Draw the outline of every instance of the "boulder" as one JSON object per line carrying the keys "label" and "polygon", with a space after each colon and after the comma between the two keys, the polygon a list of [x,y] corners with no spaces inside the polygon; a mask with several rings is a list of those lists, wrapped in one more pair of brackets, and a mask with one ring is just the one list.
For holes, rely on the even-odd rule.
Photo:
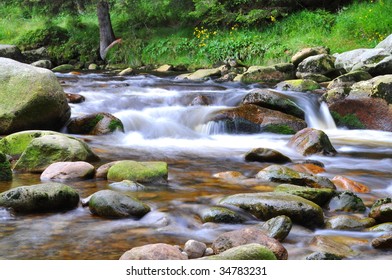
{"label": "boulder", "polygon": [[107,174],[110,168],[111,167],[120,161],[114,161],[112,162],[111,162],[104,164],[97,168],[96,172],[96,176],[97,178],[101,178],[106,180],[107,178]]}
{"label": "boulder", "polygon": [[161,243],[151,244],[138,247],[135,247],[128,251],[123,254],[120,258],[120,260],[185,260],[188,258],[183,254],[182,254],[178,248],[172,245]]}
{"label": "boulder", "polygon": [[212,103],[209,97],[208,97],[204,95],[198,95],[191,101],[190,105],[193,106],[206,106],[211,104]]}
{"label": "boulder", "polygon": [[187,74],[184,77],[184,78],[190,80],[206,80],[213,77],[218,77],[221,75],[221,71],[219,68],[216,68],[212,69],[200,69],[194,72],[195,73]]}
{"label": "boulder", "polygon": [[373,49],[358,49],[349,51],[339,54],[333,55],[336,57],[335,64],[336,69],[344,70],[347,72],[366,69],[366,66],[378,63],[386,57],[391,55],[389,52],[382,48],[375,48]]}
{"label": "boulder", "polygon": [[245,161],[252,162],[256,161],[259,162],[267,162],[280,163],[284,163],[291,162],[291,159],[279,152],[275,150],[267,148],[255,148],[245,154],[244,159],[245,157]]}
{"label": "boulder", "polygon": [[314,252],[306,257],[306,260],[342,260],[342,257],[340,256],[338,256],[332,253],[322,252]]}
{"label": "boulder", "polygon": [[234,247],[227,250],[219,254],[210,256],[203,258],[203,260],[277,260],[277,258],[272,251],[265,246],[255,243],[250,243],[252,244],[247,244]]}
{"label": "boulder", "polygon": [[194,240],[189,240],[185,243],[184,247],[184,251],[188,256],[189,259],[194,259],[203,257],[207,247],[205,243]]}
{"label": "boulder", "polygon": [[349,88],[354,84],[357,82],[364,81],[372,79],[372,77],[368,72],[359,70],[347,73],[343,75],[339,76],[331,81],[328,85],[328,89],[339,88]]}
{"label": "boulder", "polygon": [[293,222],[311,227],[324,225],[324,217],[322,209],[317,204],[298,196],[282,193],[275,193],[267,192],[265,193],[243,193],[232,195],[222,199],[218,204],[225,205],[229,205],[239,207],[246,211],[263,220],[267,220],[277,216],[284,215],[289,217]]}
{"label": "boulder", "polygon": [[313,161],[306,162],[306,161],[302,163],[296,163],[292,165],[289,165],[289,167],[298,172],[305,173],[309,174],[314,175],[325,172],[326,171],[324,167],[324,165],[312,162]]}
{"label": "boulder", "polygon": [[305,59],[309,57],[324,54],[329,54],[330,50],[328,48],[324,47],[313,47],[309,48],[305,48],[296,53],[291,59],[291,62],[296,66],[302,62]]}
{"label": "boulder", "polygon": [[235,108],[225,109],[217,113],[217,114],[211,121],[220,122],[224,125],[226,131],[230,133],[250,133],[269,132],[283,134],[292,134],[306,127],[306,122],[303,120],[290,115],[285,114],[281,112],[264,108],[251,104],[246,104]]}
{"label": "boulder", "polygon": [[311,56],[305,59],[298,65],[296,74],[297,78],[302,79],[306,77],[310,74],[316,74],[325,76],[329,78],[334,78],[337,76],[337,72],[335,68],[335,59],[333,56],[326,54],[318,54],[320,55]]}
{"label": "boulder", "polygon": [[45,60],[49,60],[50,58],[50,56],[47,50],[47,48],[43,47],[39,47],[41,48],[24,51],[22,52],[23,56],[24,56],[27,63],[32,63],[36,61]]}
{"label": "boulder", "polygon": [[376,248],[377,249],[392,249],[392,234],[386,234],[372,240],[371,243],[372,247]]}
{"label": "boulder", "polygon": [[85,97],[79,94],[66,93],[66,96],[68,103],[75,104],[81,103],[85,101]]}
{"label": "boulder", "polygon": [[168,176],[168,167],[167,163],[163,162],[156,161],[146,162],[139,162],[128,160],[120,161],[109,168],[107,175],[107,179],[111,181],[118,181],[129,180],[134,181],[140,183],[161,183],[166,184]]}
{"label": "boulder", "polygon": [[380,48],[383,49],[392,54],[392,34],[390,35],[382,41],[375,47],[376,49]]}
{"label": "boulder", "polygon": [[57,66],[52,69],[53,72],[70,72],[75,70],[75,67],[73,65],[69,64],[63,64],[58,66]]}
{"label": "boulder", "polygon": [[30,64],[33,66],[42,68],[51,69],[52,67],[52,62],[49,60],[40,60],[36,61]]}
{"label": "boulder", "polygon": [[310,248],[311,248],[318,252],[330,254],[342,259],[352,257],[357,255],[358,253],[353,250],[349,245],[343,242],[337,238],[333,236],[323,236],[317,235],[311,240],[310,244]]}
{"label": "boulder", "polygon": [[90,209],[91,213],[101,217],[110,218],[119,218],[134,217],[139,218],[145,215],[150,211],[150,207],[146,204],[135,198],[115,191],[109,190],[102,190],[95,193],[91,196],[88,204]]}
{"label": "boulder", "polygon": [[290,139],[287,146],[291,147],[299,153],[305,156],[316,154],[329,155],[335,155],[337,152],[330,141],[327,135],[323,131],[312,128],[305,128],[294,135]]}
{"label": "boulder", "polygon": [[0,98],[2,101],[0,104],[0,135],[9,134],[18,131],[33,129],[40,129],[59,130],[68,120],[71,113],[64,92],[55,75],[49,70],[17,62],[13,60],[5,58],[0,58],[0,80],[3,81],[0,85]]}
{"label": "boulder", "polygon": [[0,194],[0,207],[12,208],[16,212],[28,213],[35,212],[50,212],[68,210],[75,208],[78,206],[80,198],[78,193],[72,188],[66,185],[58,183],[44,183],[44,184],[16,187]]}
{"label": "boulder", "polygon": [[337,187],[344,190],[350,191],[356,193],[369,193],[370,191],[369,187],[363,184],[352,180],[348,178],[343,176],[337,175],[332,180],[332,181],[335,185]]}
{"label": "boulder", "polygon": [[244,214],[239,211],[234,210],[227,207],[219,206],[214,206],[202,210],[200,214],[200,216],[203,222],[223,223],[232,224],[240,224],[245,222],[249,220],[249,216]]}
{"label": "boulder", "polygon": [[271,165],[259,171],[256,175],[256,180],[263,182],[272,182],[288,184],[292,184],[302,186],[306,186],[314,188],[328,188],[333,190],[336,188],[332,182],[328,178],[321,176],[315,176],[310,174],[298,172],[288,167],[279,165]]}
{"label": "boulder", "polygon": [[135,72],[133,68],[127,68],[123,70],[117,75],[122,76],[135,75]]}
{"label": "boulder", "polygon": [[316,90],[322,87],[316,82],[312,80],[308,79],[296,79],[294,80],[286,80],[277,84],[276,87],[284,91],[307,92]]}
{"label": "boulder", "polygon": [[377,63],[373,65],[367,65],[364,69],[370,73],[371,75],[376,76],[383,75],[392,74],[392,55],[386,57]]}
{"label": "boulder", "polygon": [[377,222],[381,222],[383,223],[388,222],[392,222],[392,198],[381,198],[383,199],[378,199],[372,206],[370,210],[369,217],[374,218]]}
{"label": "boulder", "polygon": [[283,112],[283,113],[291,115],[303,119],[305,118],[305,114],[303,110],[293,101],[288,98],[283,94],[279,92],[268,89],[254,89],[242,99],[242,104],[253,104],[262,107]]}
{"label": "boulder", "polygon": [[3,181],[12,181],[13,175],[10,162],[9,161],[7,157],[4,153],[0,151],[0,182]]}
{"label": "boulder", "polygon": [[0,57],[12,59],[21,62],[23,62],[25,59],[23,55],[18,47],[14,45],[6,45],[0,44]]}
{"label": "boulder", "polygon": [[367,229],[370,231],[378,232],[382,231],[387,232],[392,232],[392,222],[387,222],[385,223],[379,224],[374,226],[370,228]]}
{"label": "boulder", "polygon": [[89,163],[81,161],[75,162],[57,162],[50,165],[43,172],[40,177],[41,180],[69,181],[71,180],[90,179],[94,177],[95,171],[94,166]]}
{"label": "boulder", "polygon": [[334,190],[330,188],[315,188],[300,186],[289,184],[282,184],[278,186],[277,186],[274,191],[277,192],[281,192],[290,194],[302,197],[306,199],[315,203],[320,206],[323,206],[330,201],[335,194],[335,190]]}
{"label": "boulder", "polygon": [[245,73],[240,76],[240,81],[244,83],[274,83],[295,78],[295,66],[290,63],[284,63],[282,64],[278,64],[270,66],[254,66],[250,67]]}
{"label": "boulder", "polygon": [[330,211],[336,211],[355,212],[363,212],[367,209],[363,202],[361,198],[351,192],[346,191],[338,194],[330,200],[328,207]]}
{"label": "boulder", "polygon": [[248,227],[243,229],[227,232],[220,235],[214,240],[212,244],[212,248],[215,254],[219,254],[231,248],[243,245],[250,244],[254,243],[259,244],[264,246],[274,253],[277,259],[284,260],[288,258],[287,250],[283,247],[281,243],[275,239],[268,236],[261,230],[254,227]]}
{"label": "boulder", "polygon": [[163,64],[165,65],[162,65],[155,70],[158,72],[168,72],[173,70],[173,66],[168,64]]}
{"label": "boulder", "polygon": [[342,215],[337,215],[339,216],[334,216],[326,220],[326,228],[336,230],[362,230],[369,227],[373,226],[375,224],[375,220],[371,218],[360,218],[356,216]]}
{"label": "boulder", "polygon": [[114,182],[108,185],[112,189],[127,191],[141,191],[146,190],[146,187],[144,185],[128,180],[124,180],[120,182]]}
{"label": "boulder", "polygon": [[103,135],[112,133],[118,131],[124,132],[124,127],[122,121],[109,113],[101,113],[95,113],[79,117],[73,118],[70,121],[67,126],[68,132],[72,134],[93,135]]}
{"label": "boulder", "polygon": [[290,218],[284,215],[282,215],[270,219],[260,226],[259,229],[260,229],[265,232],[268,236],[273,238],[281,242],[288,236],[291,230],[292,226],[292,222]]}
{"label": "boulder", "polygon": [[85,161],[90,162],[99,160],[99,157],[93,153],[86,143],[75,138],[59,134],[49,134],[38,137],[31,140],[15,165],[13,170],[28,172],[42,172],[51,164],[56,162],[71,161]]}
{"label": "boulder", "polygon": [[392,104],[392,75],[385,75],[381,76],[378,76],[372,79],[358,82],[352,85],[351,90],[347,98],[352,99],[358,99],[371,97],[374,98],[380,98],[385,100],[388,104]]}

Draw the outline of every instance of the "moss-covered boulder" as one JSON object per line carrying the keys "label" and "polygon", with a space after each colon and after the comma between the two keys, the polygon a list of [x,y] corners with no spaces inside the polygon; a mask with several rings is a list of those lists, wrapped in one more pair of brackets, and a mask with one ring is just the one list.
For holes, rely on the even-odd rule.
{"label": "moss-covered boulder", "polygon": [[334,189],[336,188],[332,182],[326,177],[320,176],[316,176],[311,174],[299,172],[286,166],[276,165],[271,165],[259,171],[256,175],[256,179],[263,182],[273,182],[287,184],[292,184],[302,186],[306,186],[314,188],[325,188]]}
{"label": "moss-covered boulder", "polygon": [[265,246],[255,243],[250,243],[252,244],[247,244],[234,247],[216,255],[214,255],[202,258],[204,260],[277,260],[277,259],[273,252]]}
{"label": "moss-covered boulder", "polygon": [[382,48],[367,49],[363,48],[361,49],[357,49],[341,53],[334,56],[336,57],[335,64],[335,68],[349,72],[353,71],[358,70],[366,69],[367,66],[378,63],[386,57],[390,56],[389,52]]}
{"label": "moss-covered boulder", "polygon": [[215,207],[210,207],[202,210],[200,214],[201,218],[203,222],[225,223],[231,224],[242,223],[243,223],[250,219],[249,218],[238,211],[226,207],[218,206],[213,206]]}
{"label": "moss-covered boulder", "polygon": [[335,68],[335,57],[327,54],[318,54],[320,55],[311,56],[305,59],[298,65],[296,75],[299,78],[304,78],[310,74],[317,74],[325,76],[331,78],[335,78],[337,72]]}
{"label": "moss-covered boulder", "polygon": [[269,109],[274,110],[280,111],[286,114],[292,115],[299,118],[304,119],[304,111],[293,101],[288,98],[280,92],[268,89],[254,89],[244,97],[241,104],[252,104]]}
{"label": "moss-covered boulder", "polygon": [[6,155],[0,151],[0,181],[11,181],[13,177],[12,168],[11,170],[11,165]]}
{"label": "moss-covered boulder", "polygon": [[388,222],[392,222],[392,198],[389,197],[387,198],[378,199],[372,206],[370,210],[369,217],[376,219],[379,222],[384,222],[382,223]]}
{"label": "moss-covered boulder", "polygon": [[360,218],[356,216],[344,215],[337,215],[339,216],[334,216],[330,218],[326,221],[326,228],[330,229],[339,230],[362,230],[369,227],[373,226],[375,224],[375,220],[372,218]]}
{"label": "moss-covered boulder", "polygon": [[380,231],[388,232],[392,232],[392,222],[387,222],[385,223],[379,224],[369,228],[368,230],[371,231],[379,232]]}
{"label": "moss-covered boulder", "polygon": [[71,114],[69,106],[62,88],[58,81],[56,76],[49,70],[17,62],[13,60],[5,58],[0,58],[0,97],[1,101],[0,106],[0,134],[2,135],[24,130],[33,129],[45,129],[58,130],[67,122]]}
{"label": "moss-covered boulder", "polygon": [[268,236],[276,239],[281,242],[287,237],[290,232],[292,227],[292,222],[291,220],[288,216],[282,215],[270,219],[260,226],[259,229],[260,229],[265,232]]}
{"label": "moss-covered boulder", "polygon": [[353,193],[348,191],[344,192],[338,193],[337,195],[330,200],[328,207],[330,211],[336,211],[355,212],[363,212],[367,209],[362,200],[362,199]]}
{"label": "moss-covered boulder", "polygon": [[306,128],[296,133],[294,136],[292,136],[288,143],[288,146],[291,147],[299,153],[305,156],[315,154],[331,155],[335,155],[337,152],[330,141],[327,135],[323,131],[312,128]]}
{"label": "moss-covered boulder", "polygon": [[357,82],[368,80],[372,79],[372,77],[368,72],[359,70],[347,73],[343,75],[339,76],[331,81],[328,85],[328,89],[339,88],[349,88],[354,84]]}
{"label": "moss-covered boulder", "polygon": [[330,50],[329,49],[325,47],[320,46],[318,47],[314,47],[301,49],[300,51],[293,55],[292,59],[291,57],[291,62],[295,65],[297,66],[305,59],[309,57],[318,55],[323,54],[329,54],[330,52]]}
{"label": "moss-covered boulder", "polygon": [[103,190],[95,193],[90,197],[89,204],[89,208],[92,213],[99,216],[107,218],[118,218],[135,217],[139,218],[143,216],[149,212],[150,208],[148,205],[133,197],[125,195],[115,191],[109,190]]}
{"label": "moss-covered boulder", "polygon": [[109,168],[107,175],[107,179],[113,181],[118,181],[129,180],[134,181],[140,183],[167,183],[168,173],[168,166],[166,162],[153,161],[149,162],[140,162],[129,160],[125,160],[123,161],[119,161]]}
{"label": "moss-covered boulder", "polygon": [[278,186],[277,186],[274,191],[277,192],[282,192],[291,194],[299,196],[311,201],[315,203],[320,206],[322,206],[329,202],[335,194],[335,190],[328,188],[315,188],[300,186],[289,184],[282,184]]}
{"label": "moss-covered boulder", "polygon": [[97,113],[91,114],[84,116],[71,119],[67,126],[68,132],[72,134],[93,135],[103,135],[112,133],[118,131],[124,132],[123,124],[121,120],[112,115],[108,113]]}
{"label": "moss-covered boulder", "polygon": [[290,63],[284,63],[268,66],[251,66],[241,77],[240,81],[244,83],[274,83],[295,78],[295,66]]}
{"label": "moss-covered boulder", "polygon": [[283,215],[290,217],[293,222],[310,227],[320,226],[324,224],[324,216],[321,207],[314,203],[301,197],[284,193],[274,193],[268,192],[266,193],[244,193],[232,195],[222,199],[218,204],[225,205],[232,205],[244,209],[260,219],[265,220],[278,216]]}
{"label": "moss-covered boulder", "polygon": [[363,81],[358,82],[352,85],[348,98],[356,99],[361,98],[368,98],[368,97],[384,99],[388,104],[392,104],[392,74],[388,75],[378,76],[369,80]]}
{"label": "moss-covered boulder", "polygon": [[284,91],[289,91],[304,92],[313,91],[322,87],[316,82],[312,80],[308,79],[296,79],[294,80],[286,80],[277,84],[277,88],[280,89]]}
{"label": "moss-covered boulder", "polygon": [[34,212],[47,212],[60,211],[72,209],[77,207],[80,199],[78,192],[69,186],[58,183],[45,183],[31,186],[23,186],[15,188],[0,194],[0,206],[10,208],[17,212],[27,213]]}
{"label": "moss-covered boulder", "polygon": [[73,161],[84,161],[91,162],[100,159],[97,155],[93,153],[87,144],[82,141],[75,138],[60,134],[50,134],[32,139],[23,152],[14,167],[14,170],[25,172],[42,172],[51,164],[56,162]]}
{"label": "moss-covered boulder", "polygon": [[62,64],[57,66],[52,69],[53,72],[70,72],[76,69],[75,68],[73,65],[69,64]]}

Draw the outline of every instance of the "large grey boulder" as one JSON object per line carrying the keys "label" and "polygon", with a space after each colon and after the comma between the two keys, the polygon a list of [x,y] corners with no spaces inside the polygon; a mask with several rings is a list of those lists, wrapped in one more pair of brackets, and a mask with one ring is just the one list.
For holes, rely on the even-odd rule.
{"label": "large grey boulder", "polygon": [[368,97],[384,99],[388,104],[392,104],[392,74],[390,75],[384,75],[375,77],[369,80],[363,81],[358,82],[352,85],[352,88],[347,98],[352,99],[368,98]]}
{"label": "large grey boulder", "polygon": [[311,56],[305,59],[298,65],[297,70],[296,76],[303,79],[308,78],[310,74],[317,74],[322,75],[329,78],[334,78],[336,75],[335,63],[335,59],[333,56],[326,54],[321,54],[319,55]]}
{"label": "large grey boulder", "polygon": [[390,35],[385,39],[379,43],[376,47],[377,48],[381,48],[392,54],[392,34]]}
{"label": "large grey boulder", "polygon": [[49,70],[17,62],[11,59],[5,58],[0,58],[0,98],[2,102],[0,104],[0,134],[8,134],[13,132],[31,129],[42,129],[57,130],[61,128],[69,118],[71,113],[64,92],[55,75]]}
{"label": "large grey boulder", "polygon": [[335,67],[337,69],[345,70],[347,72],[358,70],[366,69],[367,66],[374,64],[376,64],[385,58],[392,54],[382,48],[376,48],[374,49],[358,49],[346,52],[340,54],[336,54]]}

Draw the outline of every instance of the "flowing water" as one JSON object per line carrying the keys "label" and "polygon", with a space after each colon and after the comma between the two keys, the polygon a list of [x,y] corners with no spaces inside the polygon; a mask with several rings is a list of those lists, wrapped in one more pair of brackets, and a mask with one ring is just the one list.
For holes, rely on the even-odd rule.
{"label": "flowing water", "polygon": [[[252,183],[240,184],[215,178],[213,174],[226,171],[238,171],[250,178],[268,164],[243,161],[244,154],[255,147],[273,148],[299,162],[305,159],[286,146],[290,136],[266,133],[250,134],[227,134],[221,124],[210,121],[213,115],[221,109],[234,107],[255,87],[234,83],[224,83],[179,81],[172,77],[158,77],[150,75],[140,75],[126,78],[105,74],[58,74],[59,78],[66,92],[78,93],[86,97],[85,103],[71,105],[73,117],[96,112],[108,112],[121,119],[126,131],[106,136],[81,136],[102,159],[96,166],[110,161],[125,159],[145,161],[158,160],[169,162],[169,182],[168,186],[148,185],[146,189],[130,193],[152,206],[152,211],[140,220],[128,219],[111,220],[92,216],[88,209],[81,206],[74,210],[63,213],[17,215],[0,208],[0,259],[117,259],[126,251],[136,246],[160,242],[182,245],[189,239],[196,239],[209,244],[221,233],[247,226],[222,224],[202,223],[198,215],[202,209],[215,205],[223,196],[237,193],[271,190],[273,186],[260,186]],[[298,93],[287,93],[305,111],[308,126],[321,129],[327,133],[338,152],[336,157],[316,156],[307,157],[324,163],[326,171],[322,175],[331,178],[339,174],[365,184],[371,188],[371,193],[359,195],[369,207],[376,199],[392,195],[392,133],[376,131],[336,129],[325,104],[318,104],[317,96]],[[359,259],[380,259],[391,258],[387,252],[372,249],[368,242],[381,233],[341,231],[319,229],[314,231],[295,225],[283,244],[289,252],[289,259],[302,259],[313,251],[310,244],[314,235],[327,235],[342,239],[359,253],[353,257]],[[69,183],[85,198],[99,190],[113,188],[107,180],[93,180]],[[13,182],[0,184],[0,192],[19,186],[40,183],[39,175],[25,174],[15,174]],[[189,106],[193,99],[200,95],[207,96],[212,103],[208,106]],[[116,188],[122,192],[129,192]]]}

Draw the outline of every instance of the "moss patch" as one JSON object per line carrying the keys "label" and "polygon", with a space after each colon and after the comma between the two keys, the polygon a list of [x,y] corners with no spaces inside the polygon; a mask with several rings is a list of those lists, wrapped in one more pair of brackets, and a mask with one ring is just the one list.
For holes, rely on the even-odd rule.
{"label": "moss patch", "polygon": [[338,127],[346,127],[350,129],[363,129],[367,128],[365,126],[359,119],[355,114],[348,114],[344,116],[342,116],[338,113],[334,111],[331,111],[331,114],[335,122]]}
{"label": "moss patch", "polygon": [[295,134],[296,132],[290,126],[282,124],[272,124],[265,126],[262,130],[263,132],[267,132],[279,134],[287,134],[285,135]]}

